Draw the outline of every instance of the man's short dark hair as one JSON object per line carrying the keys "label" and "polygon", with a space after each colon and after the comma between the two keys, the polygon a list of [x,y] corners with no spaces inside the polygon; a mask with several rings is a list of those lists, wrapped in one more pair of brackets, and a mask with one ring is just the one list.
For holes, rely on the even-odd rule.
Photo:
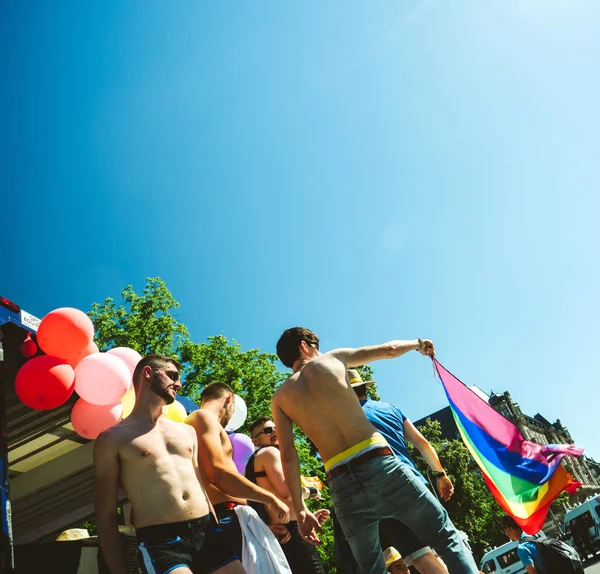
{"label": "man's short dark hair", "polygon": [[309,345],[314,345],[318,350],[319,340],[316,334],[305,328],[299,327],[296,327],[285,330],[277,343],[277,354],[282,363],[288,368],[292,368],[294,364],[301,356],[299,348],[301,342],[304,341]]}
{"label": "man's short dark hair", "polygon": [[273,422],[273,421],[272,417],[266,415],[259,418],[252,423],[249,427],[249,432],[251,436],[254,434],[254,430],[259,426],[263,425],[267,422]]}
{"label": "man's short dark hair", "polygon": [[155,369],[165,367],[170,364],[174,365],[179,372],[181,369],[181,364],[176,360],[170,357],[161,355],[150,354],[141,359],[136,366],[132,377],[134,386],[137,390],[139,386],[141,373],[145,366],[149,366]]}
{"label": "man's short dark hair", "polygon": [[201,403],[212,400],[221,398],[225,395],[229,394],[233,394],[233,390],[225,383],[216,382],[210,384],[203,389],[201,396]]}
{"label": "man's short dark hair", "polygon": [[512,516],[508,515],[504,515],[502,518],[502,523],[503,529],[509,528],[510,529],[517,529],[522,532],[522,529],[516,522]]}

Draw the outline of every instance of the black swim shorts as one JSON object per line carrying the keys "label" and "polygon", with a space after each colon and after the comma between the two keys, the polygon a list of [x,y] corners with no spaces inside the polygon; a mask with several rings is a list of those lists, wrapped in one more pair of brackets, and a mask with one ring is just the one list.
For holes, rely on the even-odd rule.
{"label": "black swim shorts", "polygon": [[217,516],[219,528],[222,530],[225,543],[232,552],[241,557],[243,538],[240,523],[234,508],[242,504],[233,501],[214,504],[214,509]]}
{"label": "black swim shorts", "polygon": [[208,574],[239,558],[230,550],[229,545],[223,540],[223,534],[211,513],[206,516],[187,521],[144,527],[136,530],[140,563],[144,574],[166,574],[179,567],[188,567],[195,574]]}

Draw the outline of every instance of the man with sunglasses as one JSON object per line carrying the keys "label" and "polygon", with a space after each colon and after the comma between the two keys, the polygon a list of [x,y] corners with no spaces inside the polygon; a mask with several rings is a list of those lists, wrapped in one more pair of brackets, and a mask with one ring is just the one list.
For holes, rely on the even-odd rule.
{"label": "man with sunglasses", "polygon": [[280,445],[282,466],[291,497],[292,508],[297,517],[299,530],[305,539],[314,544],[320,543],[315,530],[321,530],[318,520],[307,508],[302,498],[299,458],[295,447],[293,423],[297,425],[316,446],[325,466],[329,488],[335,512],[361,573],[368,574],[384,574],[386,570],[379,539],[379,522],[384,518],[399,519],[417,533],[426,544],[434,547],[452,574],[477,574],[478,570],[471,555],[441,504],[411,470],[395,456],[384,438],[367,419],[349,383],[347,369],[379,360],[399,357],[413,350],[431,358],[434,354],[434,344],[428,340],[393,341],[370,347],[337,349],[324,354],[319,351],[319,338],[306,328],[296,327],[284,331],[277,344],[277,354],[284,365],[294,372],[276,391],[272,399],[272,411]]}
{"label": "man with sunglasses", "polygon": [[[250,425],[249,429],[252,440],[257,449],[247,462],[245,474],[249,480],[274,494],[287,504],[291,503],[289,490],[286,484],[282,468],[276,429],[272,418],[268,416],[262,416]],[[285,525],[277,524],[277,518],[270,509],[259,505],[253,505],[258,514],[270,527],[280,542],[283,551],[287,559],[293,574],[325,574],[325,570],[317,552],[313,545],[303,539],[298,530],[296,515],[290,509],[290,521]],[[320,492],[314,487],[302,487],[303,498],[320,499]],[[320,523],[324,522],[329,515],[329,511],[324,508],[314,513]]]}
{"label": "man with sunglasses", "polygon": [[100,545],[112,574],[128,574],[125,557],[117,525],[118,486],[122,486],[131,505],[139,546],[140,564],[145,574],[182,574],[201,573],[240,574],[245,572],[236,554],[231,551],[213,515],[213,511],[202,483],[197,462],[198,443],[193,428],[171,421],[162,414],[163,406],[173,403],[181,384],[179,377],[180,363],[168,357],[149,354],[138,363],[132,377],[137,399],[134,408],[128,417],[99,436],[94,447],[95,478],[94,483],[94,501]]}

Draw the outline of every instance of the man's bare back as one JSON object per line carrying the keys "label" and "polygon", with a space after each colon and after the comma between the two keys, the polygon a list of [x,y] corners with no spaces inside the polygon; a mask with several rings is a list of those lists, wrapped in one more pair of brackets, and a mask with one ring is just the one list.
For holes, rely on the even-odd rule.
{"label": "man's bare back", "polygon": [[347,369],[343,362],[333,352],[321,355],[305,364],[302,369],[293,374],[274,394],[272,404],[298,425],[316,446],[322,459],[326,461],[343,451],[373,436],[377,431],[366,418],[347,379]]}
{"label": "man's bare back", "polygon": [[[233,449],[232,444],[226,432],[219,423],[215,415],[205,410],[197,410],[189,415],[185,422],[195,429],[200,434],[208,432],[218,433],[218,437],[223,457],[223,462],[231,472],[236,473],[238,472],[233,460]],[[206,488],[208,496],[213,505],[225,502],[238,502],[242,504],[246,504],[246,500],[228,495],[211,482],[206,469],[213,462],[206,456],[210,454],[204,449],[199,454],[199,464],[202,481]],[[203,465],[204,458],[208,458],[207,459]],[[214,419],[209,421],[207,417]]]}
{"label": "man's bare back", "polygon": [[113,496],[103,475],[103,467],[119,464],[119,482],[131,504],[136,528],[188,520],[207,515],[210,511],[208,499],[197,474],[195,460],[197,445],[195,434],[191,428],[171,421],[163,416],[154,424],[148,421],[131,416],[100,436],[96,446],[96,497]]}

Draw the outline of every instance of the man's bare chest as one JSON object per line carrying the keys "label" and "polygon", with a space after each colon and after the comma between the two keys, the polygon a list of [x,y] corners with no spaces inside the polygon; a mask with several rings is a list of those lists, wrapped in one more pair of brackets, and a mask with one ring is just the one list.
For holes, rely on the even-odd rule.
{"label": "man's bare chest", "polygon": [[193,441],[190,434],[182,432],[178,429],[154,429],[147,433],[134,435],[122,446],[119,452],[122,462],[153,461],[163,459],[169,456],[178,456],[191,459],[193,451]]}

